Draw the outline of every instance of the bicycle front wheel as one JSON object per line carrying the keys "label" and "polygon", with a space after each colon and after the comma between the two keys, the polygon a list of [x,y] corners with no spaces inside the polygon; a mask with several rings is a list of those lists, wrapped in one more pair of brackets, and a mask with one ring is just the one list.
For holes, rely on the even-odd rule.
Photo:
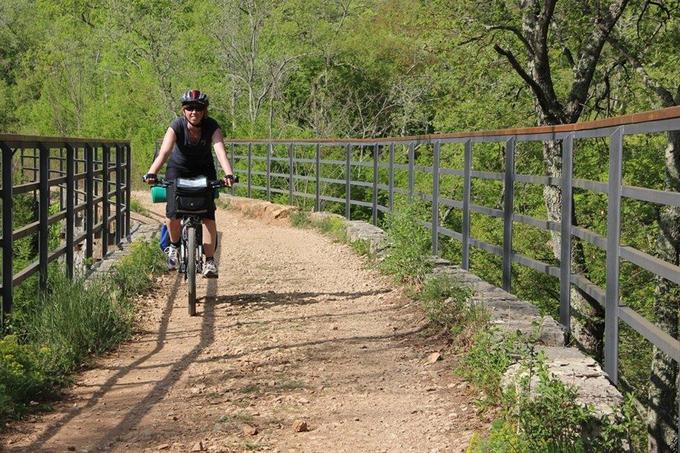
{"label": "bicycle front wheel", "polygon": [[187,283],[188,305],[188,312],[190,316],[196,316],[196,251],[197,242],[196,227],[188,227],[187,248]]}

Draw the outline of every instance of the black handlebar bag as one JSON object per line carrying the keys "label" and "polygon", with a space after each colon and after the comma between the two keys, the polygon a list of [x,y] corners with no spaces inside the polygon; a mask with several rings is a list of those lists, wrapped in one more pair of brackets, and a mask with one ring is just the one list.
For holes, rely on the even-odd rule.
{"label": "black handlebar bag", "polygon": [[177,214],[204,214],[215,210],[214,199],[214,192],[212,188],[208,186],[208,182],[206,177],[199,177],[197,178],[177,178],[175,181],[175,206]]}

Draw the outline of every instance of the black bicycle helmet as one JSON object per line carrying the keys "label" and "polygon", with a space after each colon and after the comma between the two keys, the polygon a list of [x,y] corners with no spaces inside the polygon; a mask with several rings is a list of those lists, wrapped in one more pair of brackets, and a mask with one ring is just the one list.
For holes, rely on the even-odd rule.
{"label": "black bicycle helmet", "polygon": [[197,104],[206,107],[209,105],[209,100],[207,95],[199,90],[192,89],[194,90],[189,90],[184,93],[181,98],[181,102],[182,106],[193,104]]}

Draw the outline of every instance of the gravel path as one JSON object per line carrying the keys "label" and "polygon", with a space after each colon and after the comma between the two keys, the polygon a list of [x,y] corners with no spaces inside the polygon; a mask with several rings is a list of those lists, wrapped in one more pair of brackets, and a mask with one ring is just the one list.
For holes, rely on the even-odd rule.
{"label": "gravel path", "polygon": [[[271,225],[221,209],[217,217],[221,238],[218,259],[221,274],[218,280],[199,280],[199,317],[187,316],[185,285],[175,272],[164,275],[156,292],[143,298],[142,333],[77,377],[77,382],[53,413],[11,426],[0,444],[7,451],[249,451],[256,450],[325,452],[332,451],[464,451],[474,430],[484,425],[475,414],[472,390],[451,372],[455,357],[449,357],[441,339],[429,338],[422,313],[401,291],[392,289],[388,280],[370,269],[348,248],[314,232],[281,225]],[[442,352],[443,359],[430,364],[432,352]]]}

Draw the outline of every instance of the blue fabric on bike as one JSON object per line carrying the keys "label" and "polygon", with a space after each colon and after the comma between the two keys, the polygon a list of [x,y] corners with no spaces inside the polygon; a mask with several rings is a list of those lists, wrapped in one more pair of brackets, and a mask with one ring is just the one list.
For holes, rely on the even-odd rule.
{"label": "blue fabric on bike", "polygon": [[160,247],[163,251],[169,246],[171,241],[170,240],[169,231],[166,224],[162,224],[160,232],[160,239],[159,243]]}

